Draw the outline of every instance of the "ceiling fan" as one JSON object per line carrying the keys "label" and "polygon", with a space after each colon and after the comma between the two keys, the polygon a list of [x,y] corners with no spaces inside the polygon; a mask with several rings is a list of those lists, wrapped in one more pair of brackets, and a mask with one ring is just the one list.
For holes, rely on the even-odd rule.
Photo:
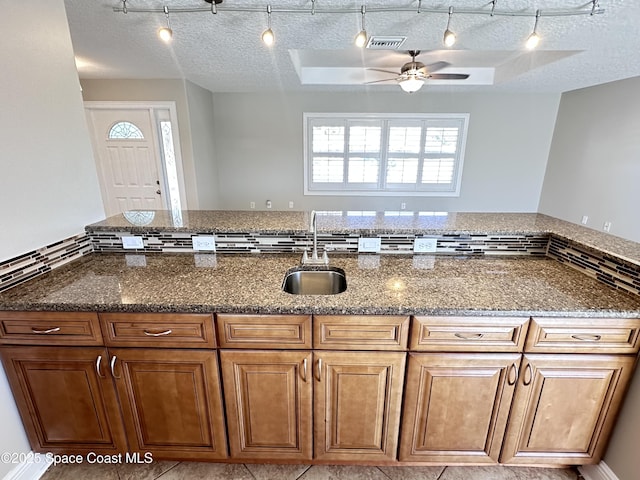
{"label": "ceiling fan", "polygon": [[393,78],[368,82],[366,84],[385,82],[392,81],[396,81],[405,92],[409,93],[413,93],[419,90],[426,79],[447,80],[463,80],[468,78],[469,74],[449,74],[443,73],[439,74],[435,72],[451,65],[447,62],[442,61],[427,65],[420,62],[416,61],[416,56],[420,55],[420,50],[409,50],[407,53],[412,57],[411,61],[404,64],[401,68],[399,73],[388,70],[373,68],[367,69],[397,75]]}

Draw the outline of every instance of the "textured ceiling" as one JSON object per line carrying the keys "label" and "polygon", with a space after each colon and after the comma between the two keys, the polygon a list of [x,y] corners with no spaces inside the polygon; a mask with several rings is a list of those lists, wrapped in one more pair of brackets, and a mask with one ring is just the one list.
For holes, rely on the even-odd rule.
{"label": "textured ceiling", "polygon": [[[166,24],[165,13],[116,13],[113,8],[123,6],[119,0],[65,0],[70,29],[81,78],[185,78],[214,92],[287,91],[344,91],[389,92],[398,89],[394,82],[361,85],[365,82],[389,77],[366,69],[372,67],[397,71],[409,59],[405,50],[418,49],[424,53],[417,59],[426,64],[445,60],[451,66],[441,72],[470,73],[469,80],[450,83],[434,81],[420,91],[541,92],[561,92],[640,75],[640,2],[636,0],[599,0],[603,14],[553,17],[543,15],[554,10],[589,10],[592,3],[585,0],[498,0],[495,9],[534,14],[538,8],[543,13],[537,28],[542,40],[536,52],[525,51],[522,44],[533,28],[534,16],[465,15],[454,11],[464,9],[491,9],[489,0],[421,1],[422,9],[454,9],[450,27],[459,38],[452,50],[442,46],[442,35],[447,23],[447,13],[417,13],[418,2],[409,0],[364,1],[315,0],[317,14],[311,15],[311,0],[224,0],[219,12],[171,13],[172,9],[183,7],[209,8],[203,0],[127,0],[128,9],[169,7],[173,41],[168,45],[157,39],[156,30]],[[354,35],[360,30],[361,15],[357,11],[363,3],[367,6],[366,31],[375,36],[400,35],[408,37],[400,50],[360,50],[353,46]],[[273,8],[272,25],[276,40],[272,47],[263,46],[260,36],[267,23],[267,6],[270,2]],[[374,12],[375,7],[415,8],[412,12]],[[347,14],[322,13],[322,9],[351,8],[357,12]],[[229,12],[221,8],[260,7],[260,12]],[[278,12],[283,9],[309,8],[309,14]]]}

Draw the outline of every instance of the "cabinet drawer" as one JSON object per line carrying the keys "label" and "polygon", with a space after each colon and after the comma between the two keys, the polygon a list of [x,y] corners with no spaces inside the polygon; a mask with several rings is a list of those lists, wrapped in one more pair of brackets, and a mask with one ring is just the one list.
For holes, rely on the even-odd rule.
{"label": "cabinet drawer", "polygon": [[518,352],[523,350],[529,318],[519,317],[443,317],[430,316],[426,317],[413,317],[412,332],[409,349],[419,351],[455,351],[478,352],[487,351],[498,352]]}
{"label": "cabinet drawer", "polygon": [[99,315],[103,330],[106,346],[140,347],[149,346],[175,348],[212,348],[216,346],[212,314],[170,314],[150,313],[146,314],[128,313],[103,313]]}
{"label": "cabinet drawer", "polygon": [[311,348],[311,315],[246,315],[216,314],[220,348],[234,348],[307,349]]}
{"label": "cabinet drawer", "polygon": [[325,316],[321,315],[313,317],[314,327],[314,348],[321,349],[344,349],[365,350],[403,350],[407,348],[409,323],[410,319],[408,316],[392,316],[348,315]]}
{"label": "cabinet drawer", "polygon": [[0,312],[0,344],[31,345],[102,345],[103,341],[101,333],[97,314],[88,312],[6,312]]}
{"label": "cabinet drawer", "polygon": [[610,353],[633,354],[638,352],[640,345],[640,319],[592,318],[534,318],[531,322],[530,330],[525,347],[527,352],[551,353],[555,352],[572,353]]}

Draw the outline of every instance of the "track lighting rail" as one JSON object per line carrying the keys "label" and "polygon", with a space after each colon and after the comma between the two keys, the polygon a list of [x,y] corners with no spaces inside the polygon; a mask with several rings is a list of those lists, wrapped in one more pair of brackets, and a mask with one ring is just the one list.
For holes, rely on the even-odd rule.
{"label": "track lighting rail", "polygon": [[[272,13],[297,14],[338,14],[361,13],[361,7],[329,8],[322,8],[316,5],[315,0],[313,0],[310,8],[295,7],[281,8],[277,6],[272,6]],[[537,17],[537,10],[530,11],[499,9],[493,2],[489,4],[492,8],[483,8],[473,9],[456,7],[455,11],[456,15],[510,16],[515,17]],[[599,6],[598,1],[586,3],[588,8],[582,7],[575,9],[545,9],[539,11],[539,17],[555,17],[604,14],[605,10]],[[440,8],[424,7],[420,1],[417,9],[404,7],[373,7],[367,6],[366,14],[377,13],[396,13],[400,12],[417,13],[449,14],[450,7]],[[248,6],[240,7],[217,4],[217,13],[231,12],[246,13],[264,13],[265,6]],[[137,8],[128,6],[125,2],[122,6],[112,8],[115,13],[164,13],[164,7],[150,8]],[[171,7],[171,14],[190,13],[211,13],[211,6],[203,7]]]}

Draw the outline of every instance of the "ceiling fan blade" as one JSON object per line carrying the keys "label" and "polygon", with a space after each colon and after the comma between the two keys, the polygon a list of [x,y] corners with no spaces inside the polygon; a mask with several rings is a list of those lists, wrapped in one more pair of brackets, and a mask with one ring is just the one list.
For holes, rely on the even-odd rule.
{"label": "ceiling fan blade", "polygon": [[373,68],[367,68],[367,70],[375,71],[392,74],[397,76],[398,74],[398,72],[396,71],[392,71],[383,69]]}
{"label": "ceiling fan blade", "polygon": [[364,82],[363,84],[370,84],[386,82],[397,81],[397,79],[395,78],[392,78],[388,79],[380,80]]}
{"label": "ceiling fan blade", "polygon": [[438,80],[464,80],[468,78],[470,74],[433,74],[428,76],[429,79]]}
{"label": "ceiling fan blade", "polygon": [[431,73],[432,73],[447,67],[451,64],[450,63],[443,61],[439,61],[441,62],[436,62],[425,66],[427,71]]}

